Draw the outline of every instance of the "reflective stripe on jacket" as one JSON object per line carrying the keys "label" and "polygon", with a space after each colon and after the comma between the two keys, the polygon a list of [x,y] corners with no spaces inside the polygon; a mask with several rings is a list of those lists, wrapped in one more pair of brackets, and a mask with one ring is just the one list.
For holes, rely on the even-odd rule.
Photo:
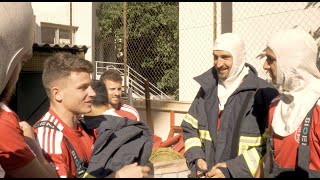
{"label": "reflective stripe on jacket", "polygon": [[[186,154],[186,158],[189,169],[194,169],[196,159],[204,159],[208,165],[209,170],[217,163],[222,162],[226,162],[230,173],[232,177],[254,177],[259,166],[261,157],[265,154],[265,140],[264,133],[267,113],[270,103],[278,94],[277,90],[265,81],[257,77],[255,69],[250,64],[245,65],[251,68],[249,73],[245,78],[243,82],[233,94],[228,99],[221,117],[221,123],[218,131],[217,126],[219,110],[217,92],[217,77],[214,67],[203,74],[195,78],[195,79],[201,86],[196,97],[193,101],[189,110],[182,123]],[[250,99],[245,112],[245,118],[240,126],[240,133],[237,140],[233,140],[233,134],[238,114],[243,104],[244,99],[249,91],[255,91],[259,86],[259,89],[254,96]],[[231,146],[233,141],[239,141],[236,157],[231,156],[232,150]]]}

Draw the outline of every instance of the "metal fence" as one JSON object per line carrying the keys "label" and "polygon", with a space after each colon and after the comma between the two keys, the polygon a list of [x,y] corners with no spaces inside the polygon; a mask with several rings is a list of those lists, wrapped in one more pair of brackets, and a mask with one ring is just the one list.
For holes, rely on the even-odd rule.
{"label": "metal fence", "polygon": [[319,43],[320,29],[320,11],[319,7],[320,3],[316,2],[252,2],[248,3],[242,2],[237,3],[233,3],[233,31],[241,35],[246,44],[248,62],[255,66],[259,73],[260,77],[265,78],[265,72],[262,67],[265,58],[263,54],[268,39],[272,33],[283,29],[294,28],[298,28],[308,31]]}
{"label": "metal fence", "polygon": [[[100,4],[97,13],[100,30],[100,35],[96,37],[96,61],[124,63],[148,80],[154,85],[173,99],[183,101],[191,101],[196,94],[197,87],[193,83],[192,77],[198,75],[212,66],[212,47],[214,38],[225,32],[234,32],[240,35],[245,42],[247,53],[247,62],[253,65],[257,70],[260,77],[266,78],[265,72],[262,68],[265,58],[263,53],[269,36],[276,31],[289,28],[301,28],[311,33],[319,43],[320,31],[320,11],[318,2],[200,2],[195,3],[187,2],[130,2],[126,3],[120,2],[106,2]],[[181,26],[183,21],[186,26]],[[186,35],[187,30],[190,34]],[[183,74],[180,72],[188,72]]]}
{"label": "metal fence", "polygon": [[[119,63],[123,63],[131,68],[143,77],[147,79],[151,84],[156,86],[172,98],[177,93],[178,81],[178,40],[178,15],[179,11],[178,6],[179,2],[159,2],[145,3],[141,2],[137,3],[133,2],[126,3],[118,2],[105,2],[100,5],[97,13],[101,35],[98,39],[98,44],[96,54],[96,61],[103,61]],[[126,82],[129,79],[124,76]]]}

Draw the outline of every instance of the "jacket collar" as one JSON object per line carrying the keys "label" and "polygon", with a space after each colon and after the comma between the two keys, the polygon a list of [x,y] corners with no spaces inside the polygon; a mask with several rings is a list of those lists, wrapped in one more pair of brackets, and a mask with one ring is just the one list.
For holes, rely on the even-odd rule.
{"label": "jacket collar", "polygon": [[[207,92],[212,89],[216,87],[218,82],[218,77],[216,71],[214,67],[211,68],[202,74],[193,78],[197,82],[198,82],[205,92]],[[256,80],[257,74],[257,72],[255,68],[251,65],[247,63],[246,62],[245,66],[249,67],[250,71],[248,75],[247,75],[245,79],[246,79],[245,83],[241,83],[241,84],[237,90],[232,94],[234,94],[240,91],[251,89],[256,89],[258,86],[258,81]]]}

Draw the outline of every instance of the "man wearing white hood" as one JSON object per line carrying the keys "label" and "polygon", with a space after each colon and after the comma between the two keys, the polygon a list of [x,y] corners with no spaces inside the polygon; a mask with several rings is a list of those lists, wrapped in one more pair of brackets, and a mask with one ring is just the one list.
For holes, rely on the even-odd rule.
{"label": "man wearing white hood", "polygon": [[1,14],[0,19],[0,102],[0,162],[1,166],[5,172],[5,177],[23,177],[27,178],[34,177],[42,178],[51,177],[57,177],[54,170],[44,158],[39,147],[36,143],[32,128],[29,124],[23,121],[21,123],[18,117],[6,104],[14,91],[16,83],[18,79],[21,68],[23,62],[31,58],[32,54],[33,32],[33,11],[30,3],[18,2],[14,3],[10,2],[0,2],[0,9]]}
{"label": "man wearing white hood", "polygon": [[182,123],[187,163],[189,168],[196,171],[197,175],[201,177],[259,177],[260,172],[259,169],[261,157],[265,154],[265,142],[263,136],[268,112],[268,108],[271,102],[278,94],[277,90],[265,81],[259,78],[255,69],[249,64],[245,63],[246,58],[245,47],[243,42],[240,37],[233,33],[227,33],[222,35],[215,41],[213,49],[214,61],[214,66],[200,76],[194,78],[201,86],[189,110]]}
{"label": "man wearing white hood", "polygon": [[311,35],[302,30],[295,29],[281,31],[273,34],[268,42],[266,54],[267,58],[263,67],[269,73],[273,83],[278,88],[281,95],[272,102],[269,112],[269,137],[267,143],[269,148],[266,156],[265,177],[282,177],[286,176],[305,177],[320,177],[320,103],[319,99],[320,95],[320,74],[316,65],[318,48],[316,42]]}

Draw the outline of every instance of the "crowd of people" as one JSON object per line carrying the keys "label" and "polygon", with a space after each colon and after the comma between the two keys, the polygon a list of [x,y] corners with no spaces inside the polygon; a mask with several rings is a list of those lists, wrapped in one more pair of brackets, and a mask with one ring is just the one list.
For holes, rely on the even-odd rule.
{"label": "crowd of people", "polygon": [[[201,85],[198,92],[182,122],[186,162],[189,169],[198,177],[230,178],[253,177],[259,178],[264,177],[320,177],[320,73],[316,65],[319,48],[315,40],[309,33],[299,29],[288,29],[273,33],[266,44],[266,59],[263,66],[270,76],[265,80],[261,79],[254,67],[247,63],[245,43],[237,33],[223,33],[215,40],[213,48],[213,67],[193,79]],[[22,2],[10,3],[2,2],[0,6],[1,13],[0,22],[0,140],[0,177],[7,177],[45,178],[54,177],[69,178],[92,177],[108,177],[112,178],[133,177],[139,178],[149,177],[151,168],[148,163],[152,148],[152,135],[148,127],[140,118],[138,111],[133,107],[121,102],[122,78],[117,70],[107,70],[101,75],[100,80],[91,80],[93,66],[91,62],[70,53],[56,53],[46,59],[43,65],[42,82],[50,102],[49,110],[32,126],[18,117],[7,105],[14,91],[23,63],[31,58],[33,37],[33,11],[30,3]]]}

